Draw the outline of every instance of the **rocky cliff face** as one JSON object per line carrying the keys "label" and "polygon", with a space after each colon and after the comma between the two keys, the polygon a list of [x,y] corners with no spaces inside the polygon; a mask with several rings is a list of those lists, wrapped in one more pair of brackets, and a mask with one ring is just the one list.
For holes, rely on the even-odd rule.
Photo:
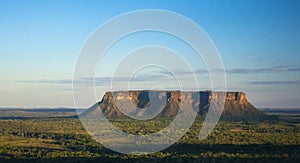
{"label": "rocky cliff face", "polygon": [[[195,109],[199,109],[199,113],[201,116],[207,113],[211,102],[213,98],[218,98],[220,92],[203,91],[193,92],[167,91],[130,91],[106,92],[101,101],[82,114],[95,114],[99,112],[97,111],[102,111],[106,117],[120,117],[125,116],[120,110],[124,111],[129,114],[136,115],[142,115],[147,113],[147,109],[151,109],[151,104],[153,109],[160,111],[158,115],[160,117],[175,117],[180,107],[180,104],[182,100],[191,104]],[[245,93],[241,92],[226,92],[225,104],[223,110],[222,117],[229,119],[252,118],[258,118],[265,115],[261,111],[257,110],[254,106],[250,104],[247,100]],[[165,105],[159,105],[155,103],[151,103],[151,98],[161,103]]]}

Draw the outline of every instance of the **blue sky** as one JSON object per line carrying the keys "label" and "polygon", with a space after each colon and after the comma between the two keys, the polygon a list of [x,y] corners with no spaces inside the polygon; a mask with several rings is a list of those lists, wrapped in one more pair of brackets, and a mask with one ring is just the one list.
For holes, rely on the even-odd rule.
{"label": "blue sky", "polygon": [[[72,95],[72,78],[74,65],[81,47],[90,34],[100,25],[106,21],[120,14],[130,11],[144,9],[161,9],[176,12],[191,19],[204,29],[213,41],[218,49],[226,70],[229,90],[246,92],[250,101],[257,107],[300,107],[300,101],[300,19],[300,1],[269,0],[217,1],[106,1],[77,1],[29,0],[25,1],[3,0],[0,4],[0,67],[0,107],[39,107],[74,106]],[[132,39],[138,39],[149,34],[147,33]],[[145,44],[152,41],[146,40],[141,43]],[[99,73],[99,78],[107,75]],[[199,68],[204,64],[199,62]]]}

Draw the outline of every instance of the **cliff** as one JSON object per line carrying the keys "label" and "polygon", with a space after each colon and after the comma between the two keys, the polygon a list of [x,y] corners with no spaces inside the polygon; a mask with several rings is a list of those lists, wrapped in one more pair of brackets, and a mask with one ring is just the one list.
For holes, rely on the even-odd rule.
{"label": "cliff", "polygon": [[[195,109],[199,109],[199,115],[204,116],[207,114],[210,103],[213,98],[217,98],[221,92],[202,91],[194,92],[167,91],[149,91],[146,90],[142,91],[128,91],[106,92],[101,101],[96,104],[82,114],[83,115],[89,115],[93,114],[97,115],[101,110],[107,118],[116,118],[126,116],[119,110],[121,110],[127,114],[125,115],[142,116],[145,114],[153,114],[158,113],[156,117],[163,117],[172,118],[176,116],[182,100],[191,104]],[[265,116],[262,112],[256,109],[247,99],[245,93],[241,92],[226,92],[225,104],[223,109],[221,118],[226,119],[232,120],[241,119],[257,119]],[[151,102],[150,98],[154,99],[155,103]]]}

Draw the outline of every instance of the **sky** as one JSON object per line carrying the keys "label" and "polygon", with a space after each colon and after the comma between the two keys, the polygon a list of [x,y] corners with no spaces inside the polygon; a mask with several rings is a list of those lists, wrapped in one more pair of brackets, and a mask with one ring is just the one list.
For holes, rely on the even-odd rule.
{"label": "sky", "polygon": [[[171,0],[159,1],[97,1],[89,0],[85,1],[57,0],[28,0],[24,1],[8,0],[1,0],[0,8],[0,107],[74,107],[72,88],[72,80],[74,68],[81,48],[92,32],[102,24],[119,15],[128,12],[145,9],[154,9],[167,10],[185,16],[197,24],[206,32],[217,48],[225,68],[227,79],[227,90],[232,91],[242,91],[246,93],[249,101],[257,107],[300,108],[300,10],[300,2],[296,0],[252,0],[196,1],[175,1]],[[101,91],[101,86],[110,83],[111,76],[123,55],[136,48],[152,44],[165,46],[181,54],[178,54],[185,58],[198,74],[201,89],[209,89],[209,80],[205,65],[199,58],[193,58],[194,52],[178,39],[162,33],[145,31],[141,33],[133,34],[115,43],[108,51],[98,68],[95,77],[98,90]],[[142,88],[158,82],[167,88],[172,88],[176,81],[172,84],[165,70],[158,67],[146,68],[138,70],[131,83]],[[161,58],[167,62],[173,62],[171,58]],[[157,78],[157,80],[148,80],[152,78]],[[97,97],[101,99],[101,92]]]}

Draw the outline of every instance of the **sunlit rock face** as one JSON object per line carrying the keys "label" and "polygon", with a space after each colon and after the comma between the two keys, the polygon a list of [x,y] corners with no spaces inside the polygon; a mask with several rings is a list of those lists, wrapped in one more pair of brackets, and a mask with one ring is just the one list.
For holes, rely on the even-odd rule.
{"label": "sunlit rock face", "polygon": [[226,100],[229,101],[236,101],[240,104],[243,104],[247,102],[245,93],[241,92],[227,92]]}
{"label": "sunlit rock face", "polygon": [[[130,114],[141,115],[146,113],[147,109],[151,108],[160,111],[157,116],[165,118],[172,118],[176,116],[181,104],[188,104],[192,106],[198,112],[200,116],[205,116],[210,108],[212,100],[225,100],[224,107],[222,113],[222,117],[227,119],[246,118],[258,118],[265,115],[261,111],[257,110],[252,104],[247,101],[246,94],[242,92],[228,92],[198,91],[185,92],[177,91],[156,91],[144,90],[140,91],[133,90],[135,91],[126,91],[106,92],[101,101],[96,104],[82,114],[90,114],[89,115],[93,114],[97,115],[101,110],[106,117],[112,118],[125,117],[124,112]],[[221,97],[221,95],[225,96],[225,98]],[[154,101],[156,102],[151,101],[151,97]],[[162,103],[162,105],[158,104]]]}

